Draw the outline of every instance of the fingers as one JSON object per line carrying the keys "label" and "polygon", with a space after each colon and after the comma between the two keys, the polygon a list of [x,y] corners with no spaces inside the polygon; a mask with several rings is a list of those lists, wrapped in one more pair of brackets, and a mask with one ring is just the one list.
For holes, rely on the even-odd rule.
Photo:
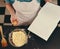
{"label": "fingers", "polygon": [[17,20],[13,20],[12,22],[13,26],[18,26],[18,21]]}
{"label": "fingers", "polygon": [[18,26],[18,20],[15,18],[16,19],[12,18],[10,19],[13,26]]}

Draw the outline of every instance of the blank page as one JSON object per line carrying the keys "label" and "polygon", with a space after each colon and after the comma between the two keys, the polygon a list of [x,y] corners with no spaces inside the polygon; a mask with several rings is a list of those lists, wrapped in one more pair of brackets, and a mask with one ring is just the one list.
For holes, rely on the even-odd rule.
{"label": "blank page", "polygon": [[39,12],[37,16],[30,26],[29,26],[28,30],[32,32],[43,39],[47,41],[52,33],[56,27],[59,21],[60,11],[60,7],[51,3],[47,2]]}

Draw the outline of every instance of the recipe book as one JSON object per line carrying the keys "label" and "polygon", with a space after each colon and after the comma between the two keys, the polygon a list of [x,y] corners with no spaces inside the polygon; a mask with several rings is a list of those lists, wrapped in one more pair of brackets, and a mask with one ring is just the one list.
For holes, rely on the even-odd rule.
{"label": "recipe book", "polygon": [[47,41],[53,32],[57,25],[59,21],[60,11],[60,7],[51,3],[47,2],[41,9],[38,13],[38,15],[37,16],[29,27],[28,30],[32,32],[41,38]]}

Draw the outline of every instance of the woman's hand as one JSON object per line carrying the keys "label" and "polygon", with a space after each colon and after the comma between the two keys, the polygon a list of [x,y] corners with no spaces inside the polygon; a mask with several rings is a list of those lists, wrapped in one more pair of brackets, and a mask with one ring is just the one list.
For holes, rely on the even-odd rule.
{"label": "woman's hand", "polygon": [[12,16],[11,14],[11,19],[10,19],[13,26],[18,26],[18,21],[16,17],[17,16]]}

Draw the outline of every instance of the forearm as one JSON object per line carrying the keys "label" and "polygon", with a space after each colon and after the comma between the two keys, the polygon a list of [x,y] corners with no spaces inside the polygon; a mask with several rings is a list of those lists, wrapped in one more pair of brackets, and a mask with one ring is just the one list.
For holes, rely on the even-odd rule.
{"label": "forearm", "polygon": [[9,3],[6,3],[6,7],[12,16],[13,14],[14,16],[15,12],[14,9],[12,7]]}

